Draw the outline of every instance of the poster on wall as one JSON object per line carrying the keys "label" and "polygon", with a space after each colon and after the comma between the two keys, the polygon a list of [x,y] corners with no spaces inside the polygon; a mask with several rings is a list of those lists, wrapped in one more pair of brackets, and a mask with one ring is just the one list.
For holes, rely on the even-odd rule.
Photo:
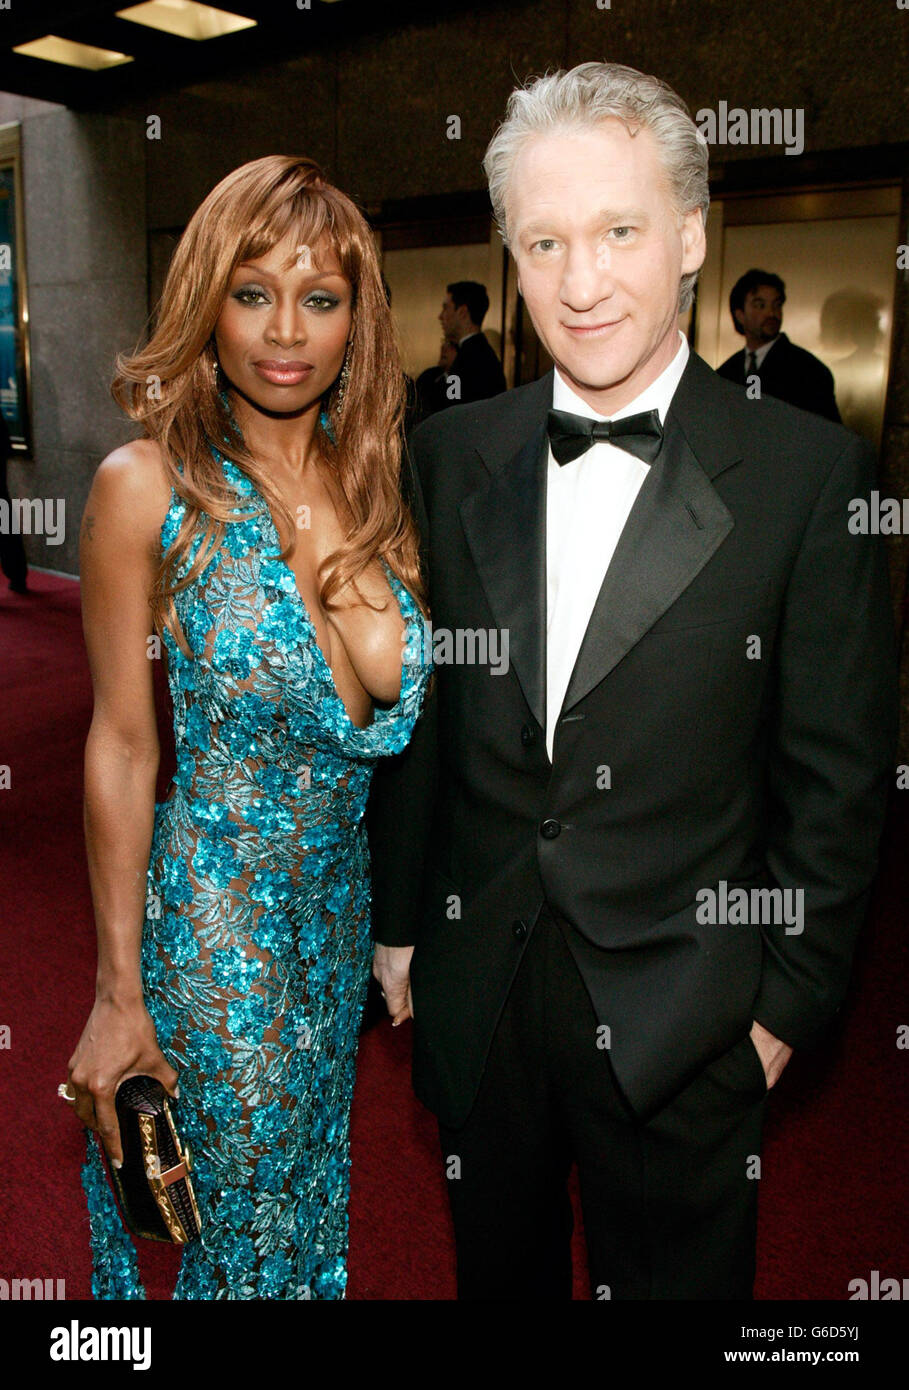
{"label": "poster on wall", "polygon": [[30,437],[28,413],[28,322],[24,257],[20,148],[20,127],[18,123],[0,127],[0,408],[14,451],[30,452]]}

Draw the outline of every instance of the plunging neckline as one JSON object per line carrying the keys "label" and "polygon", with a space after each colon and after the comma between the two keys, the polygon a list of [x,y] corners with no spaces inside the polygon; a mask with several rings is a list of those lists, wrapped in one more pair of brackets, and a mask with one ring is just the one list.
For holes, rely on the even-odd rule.
{"label": "plunging neckline", "polygon": [[[293,593],[300,608],[304,626],[311,638],[317,664],[321,665],[323,676],[330,688],[331,694],[338,704],[351,728],[364,732],[375,726],[377,710],[375,698],[367,691],[372,705],[372,712],[369,722],[362,726],[353,721],[336,685],[333,671],[326,658],[317,637],[316,630],[307,606],[297,584],[296,576],[291,566],[277,554],[272,559],[290,577]],[[387,574],[393,600],[397,603],[399,614],[406,626],[410,621],[405,615],[392,585],[390,566],[380,557]],[[399,696],[393,704],[383,709],[383,713],[392,713],[400,704],[404,694],[404,661],[402,656],[400,676]],[[266,502],[266,510],[271,528],[280,549],[280,538]]]}
{"label": "plunging neckline", "polygon": [[[314,659],[321,668],[323,678],[350,728],[363,734],[376,726],[378,713],[390,716],[403,701],[405,690],[405,658],[406,644],[402,644],[402,656],[399,695],[393,705],[377,710],[374,697],[370,696],[373,708],[369,722],[362,726],[353,721],[337,688],[333,672],[319,643],[314,624],[292,568],[281,556],[280,536],[267,502],[248,476],[239,469],[227,456],[216,450],[223,469],[226,463],[247,483],[251,492],[261,505],[266,526],[270,532],[269,540],[277,547],[274,555],[268,557],[289,580],[291,589],[301,614],[304,630],[314,649]],[[406,594],[407,590],[381,555],[380,560],[385,570],[391,592],[404,625],[409,628],[412,618],[405,612],[396,585]]]}

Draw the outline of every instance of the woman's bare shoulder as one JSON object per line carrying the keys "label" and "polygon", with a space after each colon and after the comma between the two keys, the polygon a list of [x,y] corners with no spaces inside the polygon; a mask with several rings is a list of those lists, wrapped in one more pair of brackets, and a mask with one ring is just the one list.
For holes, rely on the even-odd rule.
{"label": "woman's bare shoulder", "polygon": [[128,527],[156,545],[171,499],[171,484],[161,448],[156,441],[143,438],[130,441],[113,450],[98,464],[86,506],[86,520],[103,518],[119,527]]}

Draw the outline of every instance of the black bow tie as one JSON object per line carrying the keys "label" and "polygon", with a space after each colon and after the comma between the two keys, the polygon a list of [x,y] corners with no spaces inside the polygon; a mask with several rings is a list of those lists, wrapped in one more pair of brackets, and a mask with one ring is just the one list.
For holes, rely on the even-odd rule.
{"label": "black bow tie", "polygon": [[578,458],[597,442],[609,442],[629,452],[649,465],[653,463],[661,447],[663,432],[658,413],[656,409],[612,421],[598,421],[564,411],[549,410],[547,428],[553,454],[560,466]]}

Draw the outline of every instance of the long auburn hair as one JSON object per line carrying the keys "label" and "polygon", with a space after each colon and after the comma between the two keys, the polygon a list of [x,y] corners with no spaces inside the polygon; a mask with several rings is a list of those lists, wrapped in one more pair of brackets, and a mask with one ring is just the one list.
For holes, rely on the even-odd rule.
{"label": "long auburn hair", "polygon": [[[352,200],[326,180],[318,164],[306,158],[270,155],[245,164],[221,180],[193,214],[175,250],[158,307],[156,324],[147,345],[129,356],[119,355],[112,390],[115,399],[160,447],[169,480],[186,505],[182,526],[159,566],[150,598],[155,629],[167,627],[183,651],[190,654],[174,605],[174,595],[196,578],[219,548],[238,502],[209,446],[214,442],[248,477],[266,500],[279,531],[294,536],[294,519],[265,470],[247,450],[220,398],[214,332],[236,265],[266,254],[292,232],[299,247],[327,243],[352,287],[352,323],[348,348],[348,376],[340,418],[334,411],[338,382],[323,402],[331,419],[336,443],[319,427],[318,444],[349,509],[345,542],[321,562],[320,603],[329,609],[338,590],[382,556],[427,613],[415,523],[400,493],[401,425],[404,407],[404,382],[395,330],[370,229]],[[203,516],[205,529],[196,556],[184,575],[178,574]],[[286,560],[293,545],[288,539],[281,554]]]}

